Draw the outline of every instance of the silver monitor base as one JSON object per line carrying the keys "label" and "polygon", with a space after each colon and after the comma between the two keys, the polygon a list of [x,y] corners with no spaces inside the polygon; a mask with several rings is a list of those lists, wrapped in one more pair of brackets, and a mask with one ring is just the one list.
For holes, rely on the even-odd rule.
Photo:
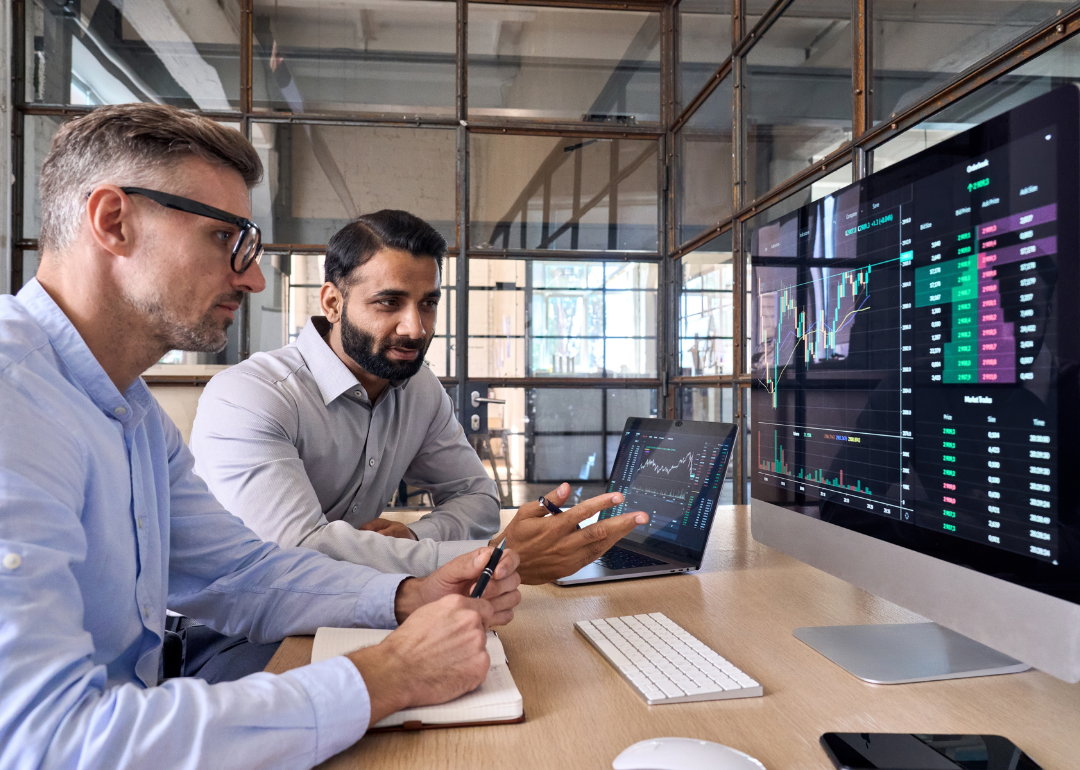
{"label": "silver monitor base", "polygon": [[877,684],[896,684],[1013,673],[1029,670],[1030,666],[934,623],[915,623],[797,628],[794,636],[858,678]]}

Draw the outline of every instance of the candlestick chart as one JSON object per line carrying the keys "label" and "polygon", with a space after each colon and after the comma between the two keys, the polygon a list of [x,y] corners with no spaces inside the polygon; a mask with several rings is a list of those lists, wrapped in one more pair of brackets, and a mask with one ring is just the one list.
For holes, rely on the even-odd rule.
{"label": "candlestick chart", "polygon": [[846,358],[851,327],[857,314],[867,311],[871,308],[869,285],[873,264],[862,268],[848,270],[830,275],[823,269],[821,278],[797,285],[787,286],[769,293],[768,298],[760,304],[759,339],[767,341],[766,355],[759,381],[771,396],[773,407],[777,407],[777,391],[785,370],[800,357],[805,366],[813,363]]}

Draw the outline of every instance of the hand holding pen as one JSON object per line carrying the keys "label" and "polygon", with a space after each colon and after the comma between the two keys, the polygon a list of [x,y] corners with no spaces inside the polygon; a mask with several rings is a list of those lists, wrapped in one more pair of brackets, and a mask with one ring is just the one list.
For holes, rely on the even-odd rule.
{"label": "hand holding pen", "polygon": [[477,581],[475,586],[471,594],[471,598],[481,598],[502,556],[506,543],[506,538],[504,537],[498,547],[493,550],[491,557]]}
{"label": "hand holding pen", "polygon": [[[454,595],[465,605],[472,603],[484,616],[484,623],[487,628],[504,625],[513,619],[513,610],[522,600],[518,590],[521,580],[517,570],[520,562],[517,553],[512,548],[504,547],[500,557],[491,562],[494,548],[484,547],[454,558],[427,576],[407,578],[399,584],[395,605],[395,616],[400,624],[419,607]],[[475,599],[470,598],[482,577],[484,581],[480,588],[484,592],[483,607],[476,606]],[[492,574],[484,577],[483,570],[490,565]]]}

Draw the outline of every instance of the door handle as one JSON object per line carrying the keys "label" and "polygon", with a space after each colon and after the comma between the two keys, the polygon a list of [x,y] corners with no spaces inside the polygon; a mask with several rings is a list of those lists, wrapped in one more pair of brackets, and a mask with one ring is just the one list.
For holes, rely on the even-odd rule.
{"label": "door handle", "polygon": [[470,402],[473,407],[479,407],[480,403],[506,404],[506,400],[500,399],[484,398],[480,397],[479,391],[473,391],[471,394],[471,398]]}

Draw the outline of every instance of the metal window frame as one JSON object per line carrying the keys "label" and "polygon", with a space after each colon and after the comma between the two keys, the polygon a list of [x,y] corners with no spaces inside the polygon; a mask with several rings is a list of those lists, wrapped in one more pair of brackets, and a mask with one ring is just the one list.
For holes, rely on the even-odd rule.
{"label": "metal window frame", "polygon": [[[795,0],[775,0],[752,28],[746,28],[746,0],[729,0],[732,19],[731,53],[696,95],[684,95],[685,108],[677,111],[676,93],[679,56],[679,0],[524,0],[473,0],[473,3],[660,13],[660,124],[618,127],[563,121],[468,117],[468,0],[456,0],[456,60],[454,117],[374,113],[342,114],[253,112],[253,0],[238,0],[241,14],[239,111],[199,111],[210,118],[237,123],[248,137],[253,123],[316,123],[362,127],[452,128],[456,135],[456,245],[452,251],[457,258],[455,334],[447,337],[456,375],[441,379],[455,394],[456,406],[463,412],[468,383],[469,259],[586,259],[596,261],[656,261],[659,265],[656,378],[483,378],[494,387],[656,388],[659,414],[675,417],[679,387],[714,387],[732,389],[733,418],[745,428],[749,405],[746,396],[751,384],[745,347],[746,303],[745,225],[750,218],[851,162],[855,180],[869,174],[872,150],[997,78],[1080,32],[1080,2],[961,72],[922,100],[874,127],[872,120],[872,0],[852,0],[853,49],[852,105],[853,109],[852,140],[827,157],[750,201],[744,195],[745,62],[748,52]],[[483,133],[647,139],[658,142],[658,249],[656,253],[477,249],[468,244],[470,136]],[[732,231],[734,270],[733,327],[734,374],[702,377],[678,376],[678,271],[674,262],[726,231]],[[676,134],[727,76],[732,76],[733,214],[687,242],[676,243],[675,212]],[[23,125],[30,115],[72,117],[90,112],[90,108],[61,104],[29,104],[25,102],[27,6],[34,0],[11,0],[11,86],[12,90],[10,219],[10,285],[14,291],[23,283],[21,252],[38,248],[37,240],[22,238],[24,175]],[[250,350],[250,308],[245,298],[239,320],[241,357]],[[326,247],[318,244],[271,244],[274,253],[319,253]],[[744,442],[740,442],[735,461],[736,479],[745,479]],[[745,484],[739,483],[734,496],[737,503],[746,503]]]}

